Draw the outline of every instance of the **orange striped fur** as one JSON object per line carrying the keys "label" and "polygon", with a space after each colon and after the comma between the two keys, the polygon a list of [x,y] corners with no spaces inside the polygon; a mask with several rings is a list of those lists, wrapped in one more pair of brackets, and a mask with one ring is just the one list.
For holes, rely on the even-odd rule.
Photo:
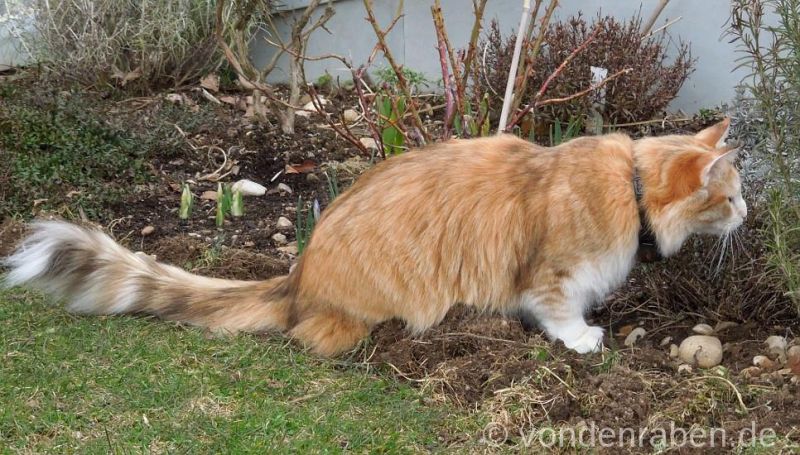
{"label": "orange striped fur", "polygon": [[36,223],[33,233],[5,263],[10,267],[7,284],[31,283],[67,300],[70,310],[91,314],[144,313],[226,332],[281,330],[321,355],[333,355],[352,348],[378,323],[397,317],[416,334],[439,322],[453,305],[461,303],[535,320],[550,337],[581,353],[601,348],[603,329],[588,326],[582,316],[589,306],[601,300],[625,279],[634,263],[640,226],[639,211],[632,185],[635,164],[643,181],[645,210],[663,255],[674,254],[689,235],[696,233],[725,234],[739,225],[747,214],[732,159],[736,152],[720,148],[728,125],[727,120],[696,135],[633,140],[622,134],[579,138],[553,148],[541,147],[511,136],[449,141],[383,161],[365,174],[325,211],[297,267],[287,276],[260,282],[242,282],[203,278],[125,250],[102,233],[59,222]]}

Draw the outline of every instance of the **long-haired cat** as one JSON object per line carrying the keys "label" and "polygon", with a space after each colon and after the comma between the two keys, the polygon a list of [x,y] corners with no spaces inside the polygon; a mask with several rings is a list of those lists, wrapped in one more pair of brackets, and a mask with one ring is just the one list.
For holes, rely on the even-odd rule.
{"label": "long-haired cat", "polygon": [[[740,226],[747,212],[733,160],[735,151],[723,146],[728,124],[726,120],[695,135],[654,137],[634,141],[622,134],[578,138],[553,148],[544,148],[511,136],[449,141],[386,160],[367,172],[326,210],[296,268],[289,275],[258,282],[234,281],[201,277],[126,250],[103,233],[62,222],[39,222],[14,255],[7,259],[9,285],[28,283],[66,300],[69,311],[91,314],[143,313],[225,332],[281,330],[321,355],[334,355],[354,347],[377,323],[398,317],[416,334],[437,323],[457,302],[536,320],[548,336],[583,354],[602,347],[603,329],[587,325],[583,313],[622,282],[634,264],[643,223],[649,225],[664,257],[676,252],[690,233],[724,234]],[[640,180],[644,195],[637,199],[633,181]]]}

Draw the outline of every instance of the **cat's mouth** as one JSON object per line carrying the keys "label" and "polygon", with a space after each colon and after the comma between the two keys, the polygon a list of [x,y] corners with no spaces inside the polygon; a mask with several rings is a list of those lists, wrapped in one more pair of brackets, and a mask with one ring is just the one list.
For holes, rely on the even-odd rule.
{"label": "cat's mouth", "polygon": [[724,224],[719,235],[727,235],[733,232],[741,226],[744,221],[744,217],[738,216],[731,221]]}

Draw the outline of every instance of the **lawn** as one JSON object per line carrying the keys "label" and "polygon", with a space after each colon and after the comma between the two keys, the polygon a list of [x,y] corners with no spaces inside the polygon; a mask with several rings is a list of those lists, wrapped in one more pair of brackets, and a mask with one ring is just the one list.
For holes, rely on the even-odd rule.
{"label": "lawn", "polygon": [[400,383],[362,364],[318,359],[279,339],[251,336],[212,338],[196,329],[134,317],[86,318],[69,314],[32,292],[12,290],[0,293],[0,403],[0,442],[4,452],[109,453],[148,452],[152,453],[287,452],[415,452],[442,448],[440,434],[461,435],[468,441],[480,433],[481,419],[453,416],[449,406],[425,406],[421,391]]}

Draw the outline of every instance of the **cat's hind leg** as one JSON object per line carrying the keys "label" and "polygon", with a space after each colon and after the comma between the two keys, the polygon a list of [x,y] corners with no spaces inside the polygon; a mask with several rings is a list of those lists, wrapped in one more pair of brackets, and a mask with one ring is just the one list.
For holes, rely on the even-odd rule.
{"label": "cat's hind leg", "polygon": [[289,330],[289,335],[317,354],[324,356],[334,356],[352,349],[363,339],[369,335],[373,324],[365,320],[349,314],[344,311],[333,308],[315,308],[304,311],[300,320]]}
{"label": "cat's hind leg", "polygon": [[525,326],[530,326],[534,319],[551,339],[563,341],[566,347],[582,354],[602,350],[604,331],[601,327],[589,326],[584,319],[583,312],[584,307],[583,302],[575,302],[564,298],[560,291],[552,291],[539,294],[531,292],[523,293],[520,311],[520,318]]}

